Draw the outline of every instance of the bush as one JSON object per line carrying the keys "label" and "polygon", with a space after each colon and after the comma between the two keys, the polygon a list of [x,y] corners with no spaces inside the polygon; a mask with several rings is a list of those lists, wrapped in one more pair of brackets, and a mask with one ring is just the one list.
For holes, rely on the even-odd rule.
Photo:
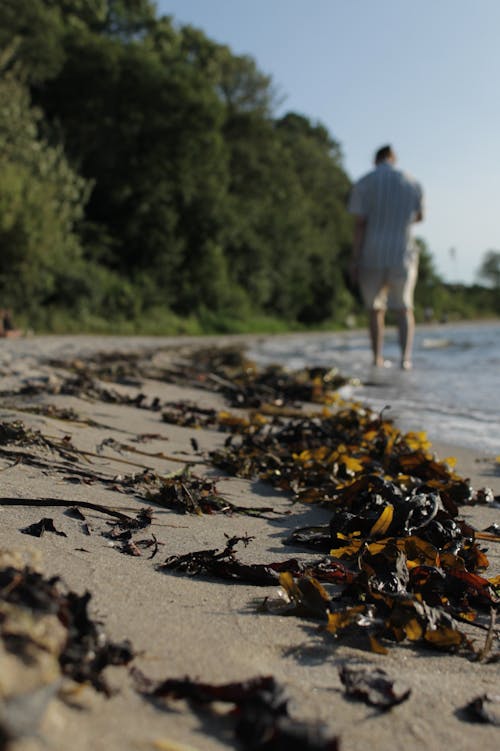
{"label": "bush", "polygon": [[60,145],[52,146],[40,134],[42,119],[40,112],[31,107],[27,89],[12,73],[0,74],[0,156],[2,163],[0,174],[0,243],[2,250],[0,257],[0,297],[2,304],[34,314],[45,301],[56,295],[61,279],[80,261],[82,253],[76,227],[83,214],[87,185],[70,166]]}

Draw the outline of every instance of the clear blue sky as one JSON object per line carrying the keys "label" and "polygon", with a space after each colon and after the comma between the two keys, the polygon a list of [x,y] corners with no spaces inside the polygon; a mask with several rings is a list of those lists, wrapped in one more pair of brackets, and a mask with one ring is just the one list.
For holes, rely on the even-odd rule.
{"label": "clear blue sky", "polygon": [[324,124],[342,147],[346,172],[354,180],[370,169],[374,150],[385,143],[392,143],[399,157],[399,165],[419,179],[426,193],[426,219],[417,232],[426,240],[444,277],[450,281],[472,281],[485,250],[500,248],[500,0],[156,0],[159,14],[172,16],[177,24],[189,24],[203,30],[210,38],[229,46],[235,54],[251,54],[261,71],[270,75],[284,99],[276,115],[292,110]]}

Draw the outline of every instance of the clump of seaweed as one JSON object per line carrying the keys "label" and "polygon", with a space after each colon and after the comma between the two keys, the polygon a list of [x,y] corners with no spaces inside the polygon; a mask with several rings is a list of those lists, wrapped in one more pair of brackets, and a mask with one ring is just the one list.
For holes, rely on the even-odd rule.
{"label": "clump of seaweed", "polygon": [[[108,697],[112,692],[103,672],[108,665],[127,665],[134,657],[130,642],[116,643],[108,639],[100,624],[90,617],[88,608],[91,597],[89,592],[79,595],[63,587],[58,577],[47,578],[29,566],[18,567],[4,564],[0,569],[0,637],[3,648],[22,659],[41,660],[44,653],[49,653],[58,662],[60,674],[80,683],[88,683]],[[55,678],[52,666],[51,679]]]}
{"label": "clump of seaweed", "polygon": [[[192,386],[218,392],[223,395],[231,406],[245,408],[260,408],[267,405],[279,407],[307,402],[328,403],[337,399],[336,390],[341,386],[353,381],[340,374],[336,369],[308,368],[301,371],[291,372],[280,366],[273,365],[259,369],[246,357],[243,347],[212,347],[198,350],[183,358],[181,353],[177,352],[177,361],[164,367],[154,362],[157,351],[124,354],[119,352],[98,353],[86,358],[67,360],[48,360],[48,364],[70,374],[29,382],[14,394],[24,396],[46,394],[59,394],[76,396],[94,401],[123,404],[158,411],[162,409],[161,401],[156,397],[149,400],[140,392],[132,395],[102,385],[107,382],[140,388],[143,380],[150,379]],[[2,396],[13,395],[12,392],[2,392]]]}
{"label": "clump of seaweed", "polygon": [[459,713],[465,720],[472,722],[486,724],[490,724],[496,727],[500,727],[500,696],[493,694],[483,694],[472,699]]}
{"label": "clump of seaweed", "polygon": [[8,451],[3,448],[4,446],[11,445],[22,448],[29,448],[33,447],[41,449],[47,449],[58,454],[66,460],[75,461],[75,453],[76,449],[68,438],[58,441],[43,435],[40,431],[27,428],[22,421],[18,420],[7,422],[0,422],[0,453],[8,455]]}
{"label": "clump of seaweed", "polygon": [[157,566],[158,571],[174,571],[194,576],[206,575],[225,580],[263,586],[277,585],[280,580],[280,573],[287,572],[297,577],[314,577],[318,580],[334,583],[346,583],[354,578],[341,563],[336,563],[326,557],[316,561],[303,561],[293,558],[278,562],[271,562],[264,564],[247,564],[239,560],[236,555],[236,547],[241,541],[246,547],[253,538],[246,536],[242,537],[234,536],[227,539],[223,549],[208,549],[192,552],[182,555],[169,556],[164,563]]}
{"label": "clump of seaweed", "polygon": [[367,704],[385,711],[407,700],[411,693],[411,689],[390,678],[384,670],[376,668],[354,667],[343,665],[339,670],[339,676],[345,688],[346,695],[352,698],[362,700]]}
{"label": "clump of seaweed", "polygon": [[[406,640],[441,649],[479,654],[459,622],[487,630],[490,612],[499,608],[497,580],[482,576],[489,564],[480,541],[494,536],[476,531],[459,516],[459,505],[497,500],[488,488],[477,491],[453,470],[453,460],[439,461],[433,456],[424,433],[402,433],[388,420],[363,405],[350,404],[318,392],[317,400],[335,402],[335,408],[305,415],[278,406],[280,391],[267,392],[268,402],[273,408],[235,419],[224,448],[211,453],[212,463],[232,475],[264,480],[292,494],[294,501],[318,503],[333,510],[328,526],[297,529],[287,542],[327,552],[332,564],[344,566],[344,590],[332,600],[311,571],[295,569],[289,562],[289,571],[262,566],[262,581],[270,581],[278,573],[292,610],[310,611],[304,600],[305,578],[316,593],[320,592],[321,612],[327,623],[326,629],[337,638],[358,637],[377,652],[385,653],[387,643]],[[229,579],[258,580],[256,565],[239,563],[230,544],[221,551],[198,551],[188,556],[169,558],[163,568],[195,574],[205,573]],[[219,419],[213,413],[208,416],[212,426],[224,430],[229,418]],[[235,358],[232,369],[243,365]],[[247,372],[257,371],[245,363]]]}
{"label": "clump of seaweed", "polygon": [[183,471],[164,478],[158,478],[159,483],[156,490],[149,490],[146,497],[149,502],[183,513],[198,514],[224,513],[229,514],[237,513],[250,516],[261,517],[274,513],[272,507],[247,507],[235,504],[220,495],[215,482],[208,478],[200,477],[192,473],[190,468],[187,464]]}
{"label": "clump of seaweed", "polygon": [[26,428],[20,420],[8,422],[0,422],[0,445],[12,444],[25,446],[26,445],[32,445],[41,446],[47,448],[52,448],[50,441],[43,437],[40,431],[33,430]]}
{"label": "clump of seaweed", "polygon": [[113,543],[118,545],[121,552],[134,556],[142,556],[141,549],[151,549],[150,559],[155,557],[159,549],[160,544],[153,533],[151,537],[138,539],[135,535],[150,526],[153,520],[153,509],[149,508],[143,508],[138,513],[134,519],[123,519],[112,522],[107,522],[110,529],[103,533],[103,536],[113,541]]}
{"label": "clump of seaweed", "polygon": [[190,402],[178,402],[165,402],[162,414],[163,421],[168,423],[185,427],[200,428],[212,428],[222,432],[242,432],[252,424],[248,418],[211,408],[202,408]]}
{"label": "clump of seaweed", "polygon": [[28,407],[21,407],[17,404],[13,409],[18,412],[25,412],[63,421],[83,423],[90,425],[98,425],[98,423],[88,419],[83,420],[77,412],[72,407],[60,407],[54,404],[33,404]]}
{"label": "clump of seaweed", "polygon": [[163,379],[172,382],[192,385],[221,393],[233,407],[250,408],[259,408],[265,404],[280,406],[305,402],[325,403],[336,398],[335,393],[339,387],[353,381],[341,375],[338,370],[315,367],[292,372],[278,365],[272,365],[259,369],[252,361],[247,358],[242,347],[228,347],[199,349],[186,363],[178,363],[163,374]]}
{"label": "clump of seaweed", "polygon": [[56,529],[54,522],[52,518],[44,517],[37,523],[32,524],[20,530],[22,533],[30,535],[37,537],[42,537],[46,532],[50,532],[60,536],[66,537],[66,533],[62,531]]}
{"label": "clump of seaweed", "polygon": [[143,377],[141,366],[152,353],[147,351],[143,353],[135,352],[126,353],[117,351],[93,353],[91,357],[83,358],[79,357],[68,360],[49,358],[45,361],[52,367],[67,370],[77,373],[88,373],[102,380],[128,384],[131,380],[135,386],[137,381]]}
{"label": "clump of seaweed", "polygon": [[283,689],[272,676],[257,677],[244,681],[225,684],[211,684],[194,681],[189,678],[177,679],[171,678],[155,683],[138,671],[133,671],[137,689],[145,698],[160,706],[160,702],[167,704],[175,700],[187,700],[193,710],[210,711],[215,704],[228,704],[232,711],[226,716],[233,718],[233,731],[235,739],[244,751],[330,751],[337,751],[339,747],[338,738],[328,732],[322,724],[297,721],[289,713],[287,698]]}

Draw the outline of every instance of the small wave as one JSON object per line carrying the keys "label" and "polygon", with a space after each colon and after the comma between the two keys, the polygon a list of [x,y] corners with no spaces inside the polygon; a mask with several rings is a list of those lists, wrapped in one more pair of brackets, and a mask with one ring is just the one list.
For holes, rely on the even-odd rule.
{"label": "small wave", "polygon": [[440,349],[447,348],[453,345],[451,339],[441,338],[424,338],[420,343],[420,347],[423,349]]}

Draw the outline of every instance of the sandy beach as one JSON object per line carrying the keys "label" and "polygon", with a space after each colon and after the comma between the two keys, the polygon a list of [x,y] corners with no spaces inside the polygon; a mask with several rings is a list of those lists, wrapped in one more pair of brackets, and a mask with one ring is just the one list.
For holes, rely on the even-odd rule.
{"label": "sandy beach", "polygon": [[[499,727],[465,721],[458,710],[478,695],[499,693],[500,664],[469,660],[463,656],[416,648],[403,643],[382,656],[329,640],[313,621],[260,611],[259,602],[276,595],[277,587],[257,587],[161,572],[155,567],[169,556],[225,546],[228,536],[251,536],[250,544],[237,546],[239,559],[264,564],[293,556],[307,560],[311,553],[283,546],[286,537],[295,527],[328,522],[330,514],[326,509],[290,503],[288,496],[265,483],[229,477],[209,464],[208,452],[223,446],[228,434],[205,428],[183,427],[162,422],[162,411],[57,392],[66,370],[47,358],[67,360],[101,352],[149,350],[154,345],[160,348],[155,364],[159,367],[180,356],[174,346],[197,347],[200,340],[35,337],[2,344],[1,423],[17,422],[59,444],[65,440],[81,453],[72,465],[50,447],[29,447],[4,440],[2,447],[18,453],[34,453],[47,463],[39,466],[0,453],[1,497],[33,501],[27,505],[1,505],[0,550],[13,552],[48,576],[58,576],[71,591],[92,593],[89,609],[113,641],[130,640],[136,655],[130,665],[106,668],[106,678],[113,691],[109,699],[89,686],[71,688],[71,698],[53,695],[36,725],[4,748],[20,751],[43,748],[66,751],[142,749],[216,751],[238,747],[231,736],[229,721],[191,710],[184,701],[170,702],[167,708],[154,706],[136,691],[130,668],[138,669],[153,681],[185,677],[218,684],[272,674],[288,693],[290,713],[295,719],[324,722],[344,751],[422,747],[432,751],[446,747],[465,751],[474,747],[487,751],[499,748]],[[219,492],[233,503],[246,507],[271,506],[277,512],[266,519],[238,514],[178,514],[125,491],[111,480],[150,469],[164,476],[177,471],[191,461],[193,473],[216,480]],[[345,697],[337,669],[344,664],[381,668],[411,689],[411,698],[385,713]],[[37,507],[35,498],[68,500],[68,508],[86,502],[114,509],[133,517],[142,509],[153,507],[153,520],[143,536],[158,542],[155,558],[147,547],[138,555],[124,555],[118,542],[103,536],[113,519],[104,512],[81,507],[86,521],[69,516],[65,507]],[[203,408],[228,409],[222,395],[204,389],[147,379],[139,382],[106,382],[105,386],[123,394],[144,394],[145,403],[190,402]],[[500,475],[492,459],[449,445],[433,445],[437,458],[457,457],[456,471],[476,488],[488,487],[500,495]],[[2,649],[0,683],[3,699],[0,724],[8,711],[7,695],[51,682],[38,668],[21,665],[15,655]],[[485,505],[461,507],[460,516],[480,531],[499,520],[499,508]],[[40,539],[20,532],[44,517],[50,517],[63,536],[46,532]],[[488,577],[500,574],[500,543],[484,544],[490,563]],[[48,405],[75,412],[73,421],[35,412]],[[71,467],[108,478],[108,484],[78,477]],[[44,387],[21,396],[14,393],[28,383]],[[477,631],[471,635],[481,645],[486,634]],[[223,338],[203,340],[203,344],[228,341]]]}

